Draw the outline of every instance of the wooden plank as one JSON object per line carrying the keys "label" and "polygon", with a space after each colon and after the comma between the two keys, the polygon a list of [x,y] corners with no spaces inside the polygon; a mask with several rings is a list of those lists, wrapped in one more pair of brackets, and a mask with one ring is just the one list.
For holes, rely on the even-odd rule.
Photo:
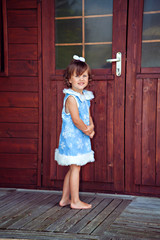
{"label": "wooden plank", "polygon": [[9,61],[8,70],[10,75],[15,76],[36,76],[38,75],[37,62],[38,61],[30,60],[26,61],[26,60],[21,61],[19,60],[14,60],[16,61],[11,60]]}
{"label": "wooden plank", "polygon": [[37,60],[38,56],[37,55],[37,44],[9,44],[9,60],[13,59],[14,60]]}
{"label": "wooden plank", "polygon": [[23,93],[19,92],[1,92],[0,97],[0,107],[30,107],[34,108],[38,107],[38,93],[24,92]]}
{"label": "wooden plank", "polygon": [[1,227],[11,229],[19,229],[26,224],[36,217],[36,213],[40,215],[40,214],[44,213],[42,212],[42,208],[44,212],[48,207],[50,207],[55,205],[55,201],[57,201],[57,196],[52,196],[49,194],[36,193],[32,193],[31,197],[27,192],[27,197],[25,201],[24,199],[24,202],[14,210],[12,210],[12,214],[7,215],[7,218],[4,219],[6,220],[2,222]]}
{"label": "wooden plank", "polygon": [[0,181],[1,185],[5,183],[11,186],[15,185],[17,186],[21,186],[36,185],[37,175],[37,174],[36,170],[32,169],[2,169],[4,168],[0,169]]}
{"label": "wooden plank", "polygon": [[8,28],[8,42],[11,43],[18,43],[22,44],[23,43],[37,43],[37,28]]}
{"label": "wooden plank", "polygon": [[[6,240],[10,240],[12,238],[14,237],[16,240],[21,239],[21,240],[25,240],[27,236],[27,239],[36,240],[54,240],[52,239],[59,240],[66,240],[70,239],[79,240],[99,240],[99,238],[97,235],[96,237],[94,236],[79,234],[70,234],[64,233],[66,234],[60,233],[45,232],[41,232],[29,231],[31,232],[25,231],[20,231],[16,232],[13,230],[1,230],[1,232],[0,236],[4,238]],[[6,238],[6,237],[11,238],[9,239],[6,239]],[[104,239],[107,240],[108,240],[108,238]],[[110,238],[109,238],[110,240],[112,239]]]}
{"label": "wooden plank", "polygon": [[38,109],[32,108],[0,108],[0,122],[5,122],[5,123],[9,122],[13,122],[30,123],[38,123]]}
{"label": "wooden plank", "polygon": [[0,164],[0,168],[11,168],[20,169],[25,168],[23,169],[29,168],[36,169],[37,167],[37,154],[19,154],[21,153],[15,154],[8,154],[4,153],[6,154],[0,154],[0,160],[1,158]]}
{"label": "wooden plank", "polygon": [[4,78],[0,77],[0,91],[10,91],[20,92],[18,91],[25,92],[37,92],[38,90],[38,78],[36,77],[10,77]]}
{"label": "wooden plank", "polygon": [[134,175],[133,168],[134,170],[134,144],[133,146],[134,140],[134,135],[135,115],[135,95],[136,81],[137,69],[138,65],[137,63],[138,59],[137,58],[139,46],[141,45],[140,37],[141,39],[141,33],[139,33],[140,28],[141,30],[142,19],[143,5],[142,7],[143,1],[135,0],[136,1],[131,0],[128,6],[128,26],[132,26],[128,28],[127,47],[126,78],[126,95],[125,118],[125,170],[126,168],[125,175],[125,188],[126,192],[135,192]]}
{"label": "wooden plank", "polygon": [[[87,214],[82,219],[72,226],[71,224],[70,228],[66,231],[68,232],[77,233],[79,232],[90,222],[102,211],[103,211],[105,207],[109,205],[112,200],[113,199],[106,199],[100,198],[96,198],[95,201],[92,202],[92,207],[91,211]],[[94,206],[93,204],[94,202]]]}
{"label": "wooden plank", "polygon": [[160,73],[160,68],[158,67],[144,67],[146,68],[141,68],[141,73],[145,74],[150,73],[154,73],[152,74],[159,73]]}
{"label": "wooden plank", "polygon": [[149,79],[144,79],[143,90],[143,115],[142,119],[143,123],[142,128],[142,184],[147,185],[154,185],[155,183],[155,163],[156,159],[155,153],[156,155],[155,148],[156,144],[155,139],[156,141],[156,134],[155,136],[156,130],[156,99],[157,91],[156,93],[157,86],[157,82]]}
{"label": "wooden plank", "polygon": [[[52,222],[52,218],[55,219],[53,218],[58,218],[61,213],[59,210],[62,208],[57,204],[59,202],[60,198],[61,197],[59,197],[54,200],[52,200],[52,206],[50,203],[47,207],[47,205],[44,205],[43,209],[42,207],[41,210],[36,211],[37,217],[35,218],[34,216],[34,219],[30,222],[29,222],[22,227],[20,228],[23,229],[32,230],[36,230],[41,229],[41,224],[43,227],[43,221],[44,223],[45,219],[50,218]],[[41,214],[39,214],[39,211],[40,211]]]}
{"label": "wooden plank", "polygon": [[51,137],[51,128],[50,128],[52,120],[51,117],[51,107],[49,107],[53,104],[50,102],[51,98],[50,99],[51,90],[50,92],[51,82],[51,76],[56,74],[55,73],[55,46],[54,41],[55,43],[54,22],[54,16],[55,12],[54,1],[50,0],[46,1],[42,1],[42,37],[43,41],[42,41],[43,63],[43,79],[45,79],[45,81],[43,81],[43,131],[43,186],[53,186],[54,182],[50,182],[50,166],[51,158],[50,154],[51,142],[50,143]]}
{"label": "wooden plank", "polygon": [[[29,224],[29,226],[32,222],[33,221],[39,217],[47,211],[56,205],[60,198],[60,196],[47,194],[47,199],[43,198],[45,197],[39,199],[42,199],[40,200],[38,205],[30,205],[30,207],[24,211],[23,216],[23,217],[19,219],[20,220],[14,222],[9,228],[12,229],[27,229],[27,226],[25,225]],[[28,215],[27,213],[26,215],[26,211],[30,210],[32,214]]]}
{"label": "wooden plank", "polygon": [[6,216],[8,212],[12,213],[10,212],[17,207],[19,205],[25,200],[27,194],[24,192],[25,193],[20,192],[22,193],[16,194],[16,196],[11,200],[13,201],[6,202],[0,206],[1,215],[2,219],[1,221],[2,223],[4,219],[2,218]]}
{"label": "wooden plank", "polygon": [[[126,29],[127,23],[127,11],[128,13],[127,5],[128,1],[124,1],[120,0],[122,1],[113,1],[113,30],[112,53],[112,57],[115,58],[117,52],[121,49],[122,57],[122,70],[121,68],[122,73],[120,77],[115,76],[114,87],[114,187],[115,191],[124,191],[124,149],[125,151],[124,144],[125,144],[124,139],[124,132],[125,134],[124,128],[125,118],[124,120],[125,114],[124,115],[125,104],[125,100],[124,102],[125,94],[125,86],[126,82],[125,77],[126,70],[125,68],[126,46],[126,39],[127,33],[126,35],[127,27]],[[114,63],[112,66],[112,71],[116,72],[115,65]]]}
{"label": "wooden plank", "polygon": [[7,11],[8,19],[8,26],[9,28],[26,27],[30,28],[31,27],[37,27],[37,9],[31,9],[33,10],[27,9],[29,10],[25,10],[19,9],[21,10],[9,10]]}
{"label": "wooden plank", "polygon": [[107,82],[107,86],[108,94],[107,92],[108,97],[107,104],[107,182],[113,182],[114,178],[114,174],[113,170],[114,164],[114,160],[113,156],[114,152],[114,127],[113,123],[114,119],[114,86],[113,82]]}
{"label": "wooden plank", "polygon": [[37,139],[30,139],[8,138],[0,138],[0,153],[28,153],[26,154],[33,153],[37,153]]}
{"label": "wooden plank", "polygon": [[[53,225],[53,223],[57,222],[57,220],[66,216],[67,214],[68,218],[73,210],[74,214],[75,215],[77,211],[78,214],[80,210],[76,210],[76,212],[72,209],[71,210],[69,206],[63,209],[64,208],[60,208],[58,204],[53,207],[55,208],[50,209],[42,215],[38,217],[38,221],[34,221],[34,227],[31,226],[31,223],[29,229],[35,229],[39,231],[42,231],[46,229],[47,228],[48,230],[48,226],[50,226],[52,222],[52,227]],[[86,198],[85,201],[87,202],[92,199],[90,198]],[[28,230],[28,227],[27,228]]]}
{"label": "wooden plank", "polygon": [[7,9],[25,9],[29,8],[27,9],[37,8],[37,0],[24,0],[26,1],[22,0],[7,0]]}
{"label": "wooden plank", "polygon": [[[70,209],[70,210],[57,219],[54,219],[54,222],[52,222],[44,229],[47,231],[57,231],[55,230],[66,223],[64,222],[66,222],[76,215],[77,214],[78,214],[80,210],[76,209]],[[87,202],[91,200],[91,198],[88,198],[84,196],[81,196],[81,200]]]}
{"label": "wooden plank", "polygon": [[[56,105],[57,117],[56,122],[57,130],[56,128],[57,134],[57,140],[56,138],[57,144],[57,148],[59,143],[59,138],[61,130],[62,124],[62,117],[61,117],[63,105],[63,99],[65,95],[63,93],[64,86],[64,82],[60,82],[60,81],[56,83],[56,93],[57,101],[56,99],[57,107]],[[57,174],[56,179],[59,180],[64,180],[64,177],[68,169],[68,167],[61,166],[57,165]]]}
{"label": "wooden plank", "polygon": [[[24,217],[22,216],[23,212],[26,212],[26,214],[29,214],[29,211],[31,207],[35,206],[35,202],[37,204],[39,204],[40,201],[42,201],[42,194],[33,192],[35,193],[25,193],[25,194],[24,198],[23,195],[21,198],[21,202],[18,201],[16,202],[13,201],[13,203],[8,209],[7,207],[4,213],[1,212],[0,228],[6,228],[11,225],[19,219],[19,216]],[[20,194],[22,195],[22,193]]]}
{"label": "wooden plank", "polygon": [[[72,209],[71,211],[74,211],[74,216],[71,216],[73,217],[67,219],[61,226],[61,224],[53,231],[58,232],[67,232],[67,230],[75,224],[87,214],[91,211],[91,209],[79,210]],[[92,198],[94,197],[89,197],[84,200],[84,201],[88,203],[92,203],[93,200],[93,204],[97,202]]]}
{"label": "wooden plank", "polygon": [[128,205],[131,201],[127,200],[123,200],[116,208],[108,217],[108,218],[104,220],[102,224],[95,229],[94,232],[91,233],[94,235],[100,235],[103,231],[103,233],[107,232],[109,227],[116,219],[123,211]]}
{"label": "wooden plank", "polygon": [[38,138],[38,124],[18,123],[0,123],[0,137],[11,138]]}
{"label": "wooden plank", "polygon": [[156,131],[156,185],[160,186],[160,173],[159,175],[160,171],[160,79],[158,79],[157,94],[157,116]]}
{"label": "wooden plank", "polygon": [[150,78],[154,80],[155,78],[155,81],[158,77],[159,79],[160,74],[158,73],[153,73],[155,74],[151,73],[149,73],[143,74],[145,73],[140,73],[136,75],[136,79],[145,79]]}
{"label": "wooden plank", "polygon": [[135,118],[134,135],[134,156],[135,162],[134,169],[135,173],[134,180],[135,184],[141,184],[142,178],[142,166],[141,168],[142,160],[142,101],[143,95],[142,84],[142,80],[138,80],[137,82],[136,80],[136,90],[135,107]]}
{"label": "wooden plank", "polygon": [[1,202],[1,197],[5,197],[6,198],[7,196],[7,192],[5,190],[2,192],[0,192],[0,200]]}
{"label": "wooden plank", "polygon": [[37,35],[38,41],[37,51],[38,57],[38,82],[39,90],[38,88],[39,94],[39,100],[38,104],[39,110],[38,108],[39,116],[39,121],[38,138],[39,138],[38,145],[38,156],[37,175],[37,187],[41,187],[42,185],[42,157],[43,149],[42,140],[43,136],[42,134],[43,128],[43,124],[42,120],[43,116],[43,110],[42,112],[43,107],[43,103],[42,86],[42,5],[40,1],[38,3],[37,15],[38,21],[38,37]]}
{"label": "wooden plank", "polygon": [[79,232],[84,234],[88,233],[86,234],[90,234],[107,218],[111,213],[111,211],[112,213],[122,201],[123,200],[118,199],[114,199],[110,204],[105,207],[103,211],[99,214],[90,222]]}
{"label": "wooden plank", "polygon": [[0,208],[6,205],[11,203],[15,200],[22,196],[22,195],[18,193],[15,191],[8,193],[8,195],[6,196],[2,196],[0,199]]}
{"label": "wooden plank", "polygon": [[48,210],[46,214],[45,215],[45,219],[40,220],[40,222],[37,222],[34,226],[33,228],[32,226],[32,230],[40,231],[44,231],[45,228],[49,226],[47,225],[50,225],[50,223],[55,221],[56,220],[61,217],[63,217],[64,214],[69,212],[70,208],[69,210],[69,206],[68,208],[65,208],[60,211],[58,211],[60,208],[61,207],[57,205],[52,208],[53,209]]}
{"label": "wooden plank", "polygon": [[[106,134],[107,126],[107,118],[106,120],[107,112],[107,94],[106,96],[107,90],[107,82],[101,81],[97,81],[94,85],[95,96],[95,100],[94,100],[96,105],[94,114],[94,118],[96,124],[96,134],[94,138],[93,143],[95,154],[95,158],[96,160],[94,165],[95,165],[94,181],[99,182],[106,182],[106,177],[107,179],[106,172],[106,167],[107,161],[106,157],[107,153],[107,150],[105,146],[107,145],[107,132]],[[93,181],[92,177],[90,181]]]}
{"label": "wooden plank", "polygon": [[52,101],[51,108],[51,120],[52,118],[51,125],[51,133],[52,131],[51,138],[51,147],[52,145],[51,151],[50,168],[50,178],[51,180],[55,180],[57,177],[57,164],[54,157],[55,151],[55,150],[58,146],[57,139],[57,107],[57,91],[56,82],[51,81],[51,103]]}

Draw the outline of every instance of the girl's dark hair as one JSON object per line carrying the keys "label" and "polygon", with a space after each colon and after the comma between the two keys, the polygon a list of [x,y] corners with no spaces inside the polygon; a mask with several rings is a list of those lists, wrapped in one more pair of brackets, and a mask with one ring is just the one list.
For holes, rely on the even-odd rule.
{"label": "girl's dark hair", "polygon": [[71,62],[65,70],[63,75],[64,79],[66,85],[71,88],[71,82],[70,84],[69,80],[74,73],[75,72],[77,76],[79,76],[83,74],[87,69],[88,71],[88,79],[89,81],[93,80],[91,78],[91,70],[89,66],[86,62],[83,62],[79,60],[72,60]]}

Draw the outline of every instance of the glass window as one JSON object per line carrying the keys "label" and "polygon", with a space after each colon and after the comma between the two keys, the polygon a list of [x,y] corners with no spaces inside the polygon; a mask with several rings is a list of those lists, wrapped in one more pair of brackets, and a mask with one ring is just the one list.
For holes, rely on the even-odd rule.
{"label": "glass window", "polygon": [[144,67],[160,67],[160,1],[158,0],[151,0],[153,1],[148,0],[144,0],[144,4],[143,21],[142,41],[142,53],[141,66]]}
{"label": "glass window", "polygon": [[106,59],[111,58],[112,56],[112,28],[113,6],[113,0],[62,0],[64,1],[55,0],[55,36],[56,58],[56,69],[63,69],[68,65],[74,54],[85,57],[88,64],[93,68],[111,68],[111,64],[106,64]]}
{"label": "glass window", "polygon": [[3,35],[4,37],[3,25],[3,21],[2,6],[2,0],[0,0],[0,72],[4,72],[4,40]]}

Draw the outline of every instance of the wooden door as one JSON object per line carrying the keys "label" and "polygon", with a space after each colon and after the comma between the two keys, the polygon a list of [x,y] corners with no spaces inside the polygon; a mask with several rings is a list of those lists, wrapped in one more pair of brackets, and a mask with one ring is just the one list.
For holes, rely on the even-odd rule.
{"label": "wooden door", "polygon": [[160,195],[160,116],[160,1],[137,0],[133,1],[130,1],[129,10],[128,26],[127,61],[126,90],[125,133],[125,181],[126,183],[125,188],[126,192],[132,193],[156,195]]}
{"label": "wooden door", "polygon": [[[73,1],[73,5],[68,1],[56,1],[50,0],[46,2],[42,0],[42,22],[43,44],[43,84],[44,98],[43,102],[44,106],[43,117],[44,126],[43,137],[43,185],[46,187],[52,187],[55,189],[61,189],[66,168],[58,166],[54,160],[54,151],[58,144],[59,136],[61,128],[61,114],[63,98],[64,97],[62,91],[64,87],[63,78],[63,69],[68,65],[74,54],[84,56],[92,69],[93,80],[89,87],[94,93],[95,97],[92,103],[92,114],[95,124],[95,128],[96,134],[92,143],[96,161],[92,164],[88,164],[82,168],[81,177],[81,190],[94,191],[111,191],[124,192],[124,109],[125,87],[125,69],[126,47],[127,6],[127,0],[118,0],[98,1],[84,0]],[[108,64],[105,59],[112,58],[116,58],[116,52],[121,52],[122,56],[122,63],[121,76],[116,76],[116,63]]]}

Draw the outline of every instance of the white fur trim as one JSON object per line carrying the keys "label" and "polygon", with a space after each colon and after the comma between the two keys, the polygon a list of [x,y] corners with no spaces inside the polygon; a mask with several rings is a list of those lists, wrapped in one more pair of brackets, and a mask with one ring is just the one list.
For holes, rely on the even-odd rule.
{"label": "white fur trim", "polygon": [[94,158],[94,153],[91,149],[91,152],[84,154],[80,154],[76,156],[69,156],[63,155],[59,153],[59,149],[56,149],[55,152],[55,159],[59,165],[66,166],[68,166],[74,164],[80,166],[82,166],[90,162],[94,162],[95,161]]}

